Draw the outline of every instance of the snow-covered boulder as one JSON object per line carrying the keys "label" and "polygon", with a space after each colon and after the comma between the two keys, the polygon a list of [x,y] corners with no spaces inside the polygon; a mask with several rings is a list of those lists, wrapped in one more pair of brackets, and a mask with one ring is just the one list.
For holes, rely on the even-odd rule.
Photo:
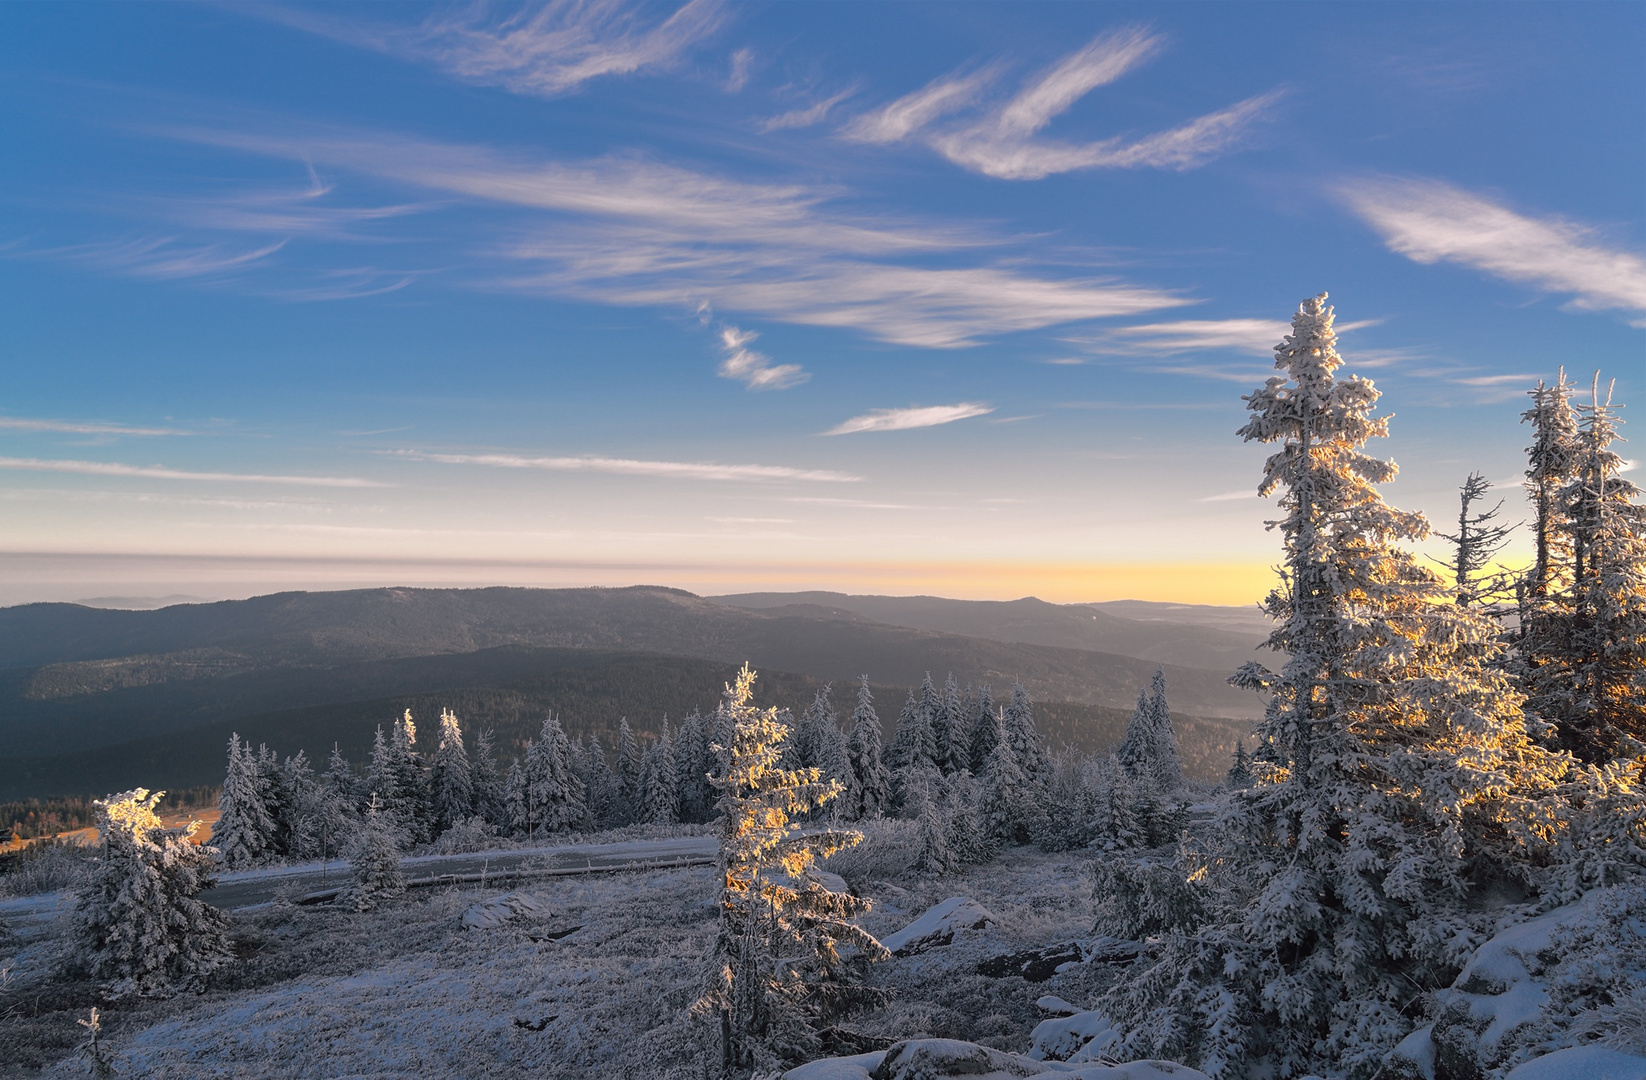
{"label": "snow-covered boulder", "polygon": [[1528,1061],[1509,1071],[1503,1080],[1646,1080],[1646,1058],[1600,1045],[1569,1047]]}
{"label": "snow-covered boulder", "polygon": [[959,931],[981,929],[999,922],[994,915],[975,901],[964,897],[954,897],[935,905],[902,930],[881,939],[881,943],[894,955],[907,956],[933,948],[950,945]]}
{"label": "snow-covered boulder", "polygon": [[1646,993],[1646,892],[1636,885],[1592,890],[1576,902],[1505,928],[1479,946],[1452,986],[1434,994],[1438,1012],[1433,1022],[1414,1031],[1391,1052],[1387,1075],[1398,1080],[1444,1080],[1448,1077],[1513,1075],[1517,1080],[1542,1080],[1568,1076],[1588,1080],[1590,1072],[1562,1071],[1562,1062],[1601,1062],[1632,1080],[1646,1080],[1646,1059],[1624,1050],[1597,1046],[1573,1046],[1572,1022],[1576,1014],[1609,998],[1619,1001]]}
{"label": "snow-covered boulder", "polygon": [[900,1042],[884,1052],[823,1060],[804,1065],[783,1074],[783,1080],[1021,1080],[1036,1077],[1060,1080],[1207,1080],[1203,1073],[1175,1063],[1158,1061],[1139,1061],[1118,1065],[1099,1063],[1075,1064],[1041,1061],[958,1040],[924,1039]]}
{"label": "snow-covered boulder", "polygon": [[523,918],[537,919],[549,917],[552,913],[548,907],[525,893],[513,892],[473,904],[462,916],[462,925],[468,929],[495,929],[513,920]]}
{"label": "snow-covered boulder", "polygon": [[1108,1018],[1096,1012],[1086,1011],[1073,1011],[1068,1014],[1051,1018],[1037,1025],[1031,1035],[1031,1047],[1027,1054],[1031,1059],[1079,1064],[1097,1060],[1120,1039],[1120,1033],[1114,1030]]}

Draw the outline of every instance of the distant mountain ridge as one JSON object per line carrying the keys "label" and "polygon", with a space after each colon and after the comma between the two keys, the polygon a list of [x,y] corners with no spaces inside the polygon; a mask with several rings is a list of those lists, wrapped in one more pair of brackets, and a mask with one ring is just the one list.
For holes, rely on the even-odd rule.
{"label": "distant mountain ridge", "polygon": [[[290,710],[321,709],[339,719],[355,704],[532,685],[553,674],[608,661],[616,654],[644,654],[654,667],[671,657],[731,666],[748,660],[758,669],[846,687],[866,672],[878,687],[906,687],[953,672],[964,684],[992,684],[999,697],[1018,679],[1041,701],[1125,712],[1159,665],[1165,669],[1174,710],[1192,716],[1230,718],[1236,729],[1261,713],[1260,700],[1225,684],[1227,673],[1251,655],[1251,642],[1227,631],[1120,618],[1082,605],[1050,605],[1034,599],[998,604],[919,598],[867,598],[820,594],[710,599],[675,589],[642,586],[618,589],[377,589],[284,594],[139,611],[40,604],[0,609],[0,742],[9,758],[57,759],[148,739],[162,754],[167,739]],[[1147,656],[1059,645],[1057,641],[1114,644]],[[1204,667],[1162,662],[1167,655],[1210,659]],[[20,763],[6,775],[44,777]],[[534,691],[523,700],[555,708]],[[881,703],[894,717],[902,700]],[[988,631],[970,635],[931,626]],[[1066,741],[1088,742],[1077,730]]]}

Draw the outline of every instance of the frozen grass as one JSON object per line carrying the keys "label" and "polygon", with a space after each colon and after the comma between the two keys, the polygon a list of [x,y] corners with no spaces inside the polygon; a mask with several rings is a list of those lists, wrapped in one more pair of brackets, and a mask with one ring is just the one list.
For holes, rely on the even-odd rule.
{"label": "frozen grass", "polygon": [[[505,890],[450,889],[415,892],[371,913],[277,905],[232,914],[240,962],[199,996],[116,1005],[104,1017],[123,1077],[319,1078],[423,1076],[670,1079],[701,1076],[697,1056],[709,1033],[686,1021],[715,929],[711,867],[634,874],[550,879],[523,887],[553,913],[539,924],[516,923],[491,931],[464,931],[459,922],[468,905]],[[970,895],[1001,917],[1001,926],[962,936],[949,947],[876,965],[871,979],[899,995],[890,1005],[842,1024],[860,1034],[891,1039],[927,1035],[963,1038],[1006,1049],[1026,1049],[1043,993],[1085,1004],[1108,971],[1076,970],[1041,984],[976,976],[975,964],[988,956],[1086,936],[1090,926],[1086,879],[1078,859],[1015,848],[994,863],[935,881],[906,874],[867,879],[858,887],[881,903],[866,919],[870,930],[888,934],[947,896]],[[70,1077],[83,1073],[71,1054],[80,1033],[74,1022],[96,1000],[94,987],[50,975],[49,943],[43,941],[20,956],[20,973],[0,1000],[0,1059],[20,1077]],[[889,849],[875,869],[895,869],[904,859],[896,824],[874,830]],[[547,935],[579,924],[584,928],[555,942]]]}
{"label": "frozen grass", "polygon": [[95,850],[81,845],[59,840],[36,842],[7,858],[0,874],[0,898],[32,896],[73,888],[83,875]]}

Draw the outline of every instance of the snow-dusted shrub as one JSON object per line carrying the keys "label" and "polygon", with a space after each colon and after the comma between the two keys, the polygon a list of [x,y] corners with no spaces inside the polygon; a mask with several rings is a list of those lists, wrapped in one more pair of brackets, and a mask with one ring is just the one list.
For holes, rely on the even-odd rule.
{"label": "snow-dusted shrub", "polygon": [[198,894],[213,883],[214,850],[190,842],[197,825],[191,823],[179,837],[165,830],[153,810],[164,793],[138,788],[97,802],[102,844],[94,866],[76,893],[69,964],[102,983],[108,997],[166,996],[232,960],[223,914],[198,899]]}
{"label": "snow-dusted shrub", "polygon": [[1096,905],[1096,929],[1105,934],[1128,940],[1138,940],[1197,928],[1206,918],[1210,890],[1203,874],[1185,875],[1180,860],[1149,857],[1137,858],[1110,856],[1093,861],[1090,872]]}
{"label": "snow-dusted shrub", "polygon": [[438,837],[433,847],[437,854],[465,854],[490,849],[498,845],[498,831],[480,815],[473,815],[456,821]]}
{"label": "snow-dusted shrub", "polygon": [[853,828],[862,834],[863,840],[857,845],[834,853],[824,861],[823,868],[840,876],[856,887],[862,887],[871,881],[895,878],[907,872],[918,859],[921,844],[919,827],[916,822],[900,819],[878,818],[854,822]]}
{"label": "snow-dusted shrub", "polygon": [[89,869],[94,855],[93,850],[66,840],[49,839],[36,841],[6,860],[0,874],[0,897],[19,897],[66,890],[76,887]]}

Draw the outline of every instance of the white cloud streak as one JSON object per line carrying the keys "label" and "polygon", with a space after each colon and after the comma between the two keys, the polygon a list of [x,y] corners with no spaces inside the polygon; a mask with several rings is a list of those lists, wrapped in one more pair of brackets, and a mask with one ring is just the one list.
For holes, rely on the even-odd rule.
{"label": "white cloud streak", "polygon": [[194,434],[186,430],[167,428],[133,426],[108,422],[89,422],[8,417],[0,417],[0,429],[90,435],[118,435],[138,437],[185,436]]}
{"label": "white cloud streak", "polygon": [[478,201],[554,216],[539,231],[527,226],[497,254],[525,269],[496,282],[507,288],[609,304],[698,308],[703,304],[791,323],[852,328],[885,342],[938,348],[961,347],[994,335],[1089,319],[1136,315],[1189,302],[1166,291],[1103,278],[1055,279],[1026,272],[1018,261],[946,268],[900,261],[1002,246],[1002,240],[977,230],[847,216],[830,211],[829,192],[794,184],[762,184],[726,179],[634,158],[607,158],[573,164],[512,159],[484,148],[336,132],[283,135],[172,128],[175,137],[296,160],[319,162]]}
{"label": "white cloud streak", "polygon": [[176,237],[149,237],[138,239],[68,246],[27,253],[51,258],[59,258],[116,274],[150,280],[172,280],[196,278],[220,278],[233,276],[267,259],[285,246],[285,239],[249,250],[221,244],[192,244],[180,242]]}
{"label": "white cloud streak", "polygon": [[1389,249],[1422,264],[1451,262],[1547,293],[1571,295],[1570,307],[1587,311],[1618,310],[1646,313],[1646,258],[1604,245],[1594,229],[1555,216],[1538,218],[1520,214],[1499,203],[1437,180],[1388,178],[1345,184],[1339,192],[1352,210],[1381,235]]}
{"label": "white cloud streak", "polygon": [[823,122],[836,105],[857,93],[858,87],[852,86],[831,97],[818,102],[808,107],[795,109],[759,122],[757,126],[761,132],[766,133],[779,130],[811,127]]}
{"label": "white cloud streak", "polygon": [[952,405],[873,410],[848,420],[821,434],[831,436],[867,432],[896,431],[937,426],[994,412],[993,406],[977,402],[964,402]]}
{"label": "white cloud streak", "polygon": [[809,380],[810,376],[799,364],[772,365],[768,356],[747,347],[759,335],[755,332],[742,330],[735,326],[725,325],[720,330],[720,340],[724,358],[717,372],[723,377],[742,381],[749,390],[774,390],[790,388]]}
{"label": "white cloud streak", "polygon": [[161,466],[136,466],[118,463],[73,460],[0,457],[0,469],[25,471],[69,473],[90,475],[204,482],[237,482],[344,488],[377,488],[391,486],[362,478],[253,474],[180,470]]}
{"label": "white cloud streak", "polygon": [[839,471],[802,469],[784,466],[658,461],[584,456],[562,457],[531,457],[507,454],[456,454],[400,450],[388,452],[395,456],[419,461],[513,469],[530,469],[567,472],[593,472],[623,475],[719,481],[805,481],[838,483],[861,481],[861,477]]}
{"label": "white cloud streak", "polygon": [[842,136],[855,141],[885,144],[916,137],[957,165],[989,176],[1015,180],[1032,180],[1059,173],[1095,169],[1148,168],[1191,169],[1235,147],[1280,98],[1279,90],[1258,95],[1166,131],[1130,140],[1118,137],[1077,144],[1037,137],[1053,120],[1094,89],[1111,84],[1161,51],[1164,39],[1135,27],[1101,35],[1024,86],[1016,95],[969,122],[943,127],[936,122],[973,104],[996,78],[998,69],[944,76],[880,109],[858,117],[842,130]]}
{"label": "white cloud streak", "polygon": [[483,6],[472,6],[459,13],[434,15],[415,28],[393,27],[341,20],[309,11],[282,8],[254,13],[293,27],[411,61],[429,63],[464,82],[501,87],[516,94],[554,98],[573,91],[591,79],[633,73],[644,69],[665,70],[679,63],[688,49],[712,35],[723,22],[724,9],[719,0],[692,0],[655,25],[643,25],[639,14],[655,9],[632,6],[612,0],[555,0],[536,9],[528,8],[501,20],[489,19]]}

